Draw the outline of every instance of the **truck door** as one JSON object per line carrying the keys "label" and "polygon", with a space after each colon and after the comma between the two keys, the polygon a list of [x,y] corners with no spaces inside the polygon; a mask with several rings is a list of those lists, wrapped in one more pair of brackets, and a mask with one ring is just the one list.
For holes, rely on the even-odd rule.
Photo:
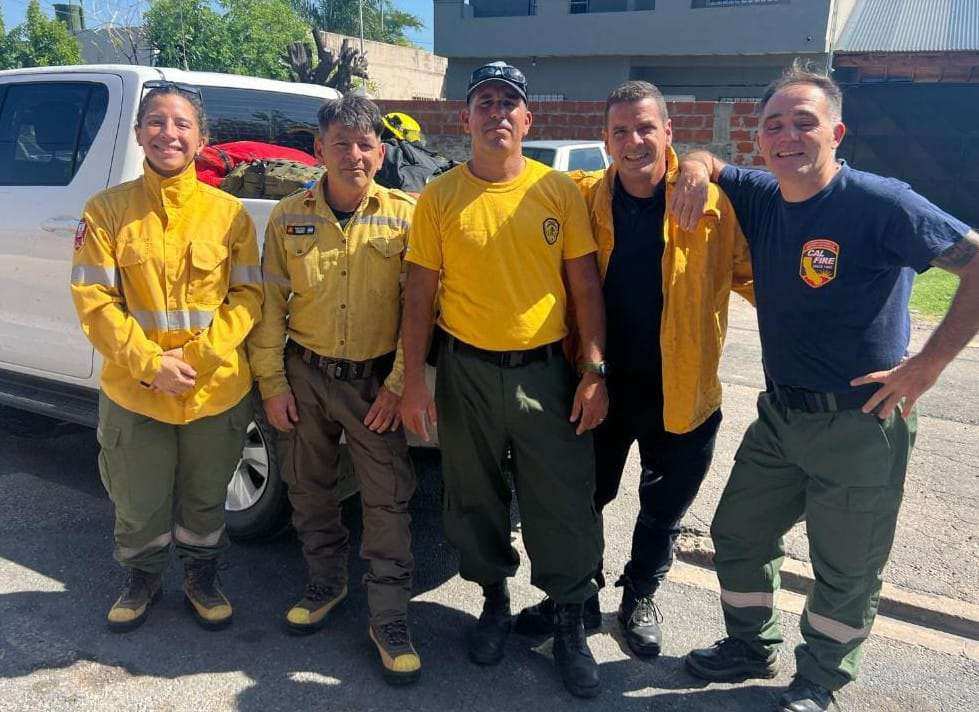
{"label": "truck door", "polygon": [[91,195],[107,187],[120,118],[123,88],[122,78],[111,74],[62,74],[9,76],[0,86],[0,292],[0,366],[15,366],[15,370],[47,372],[83,379],[92,376],[94,350],[79,328],[69,291],[73,241],[84,204]]}

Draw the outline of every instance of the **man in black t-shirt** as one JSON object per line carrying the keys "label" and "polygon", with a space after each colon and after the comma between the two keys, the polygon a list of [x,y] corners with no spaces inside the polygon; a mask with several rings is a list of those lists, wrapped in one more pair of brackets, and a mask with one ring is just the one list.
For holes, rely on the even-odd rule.
{"label": "man in black t-shirt", "polygon": [[[890,554],[907,466],[916,433],[915,403],[979,329],[979,235],[897,181],[852,169],[834,155],[844,135],[841,92],[831,79],[793,66],[762,97],[757,144],[770,172],[733,168],[706,153],[695,153],[683,161],[681,183],[688,188],[714,180],[731,198],[751,248],[763,359],[769,389],[758,398],[759,416],[746,433],[711,527],[728,638],[707,649],[691,651],[686,666],[701,678],[726,681],[775,676],[781,635],[775,599],[783,554],[782,535],[805,517],[815,580],[800,623],[805,642],[796,649],[796,676],[778,704],[785,712],[819,712],[830,708],[834,691],[856,678],[864,642],[876,617],[882,570]],[[906,359],[910,333],[909,299],[914,274],[935,265],[960,276],[960,284],[947,315],[920,352]],[[681,217],[698,199],[678,203]]]}

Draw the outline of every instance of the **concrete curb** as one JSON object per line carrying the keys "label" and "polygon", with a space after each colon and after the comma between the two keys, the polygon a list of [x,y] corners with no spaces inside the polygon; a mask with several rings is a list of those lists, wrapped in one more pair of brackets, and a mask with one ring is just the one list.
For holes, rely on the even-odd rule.
{"label": "concrete curb", "polygon": [[[979,606],[962,601],[912,592],[885,582],[882,587],[878,614],[917,625],[979,641]],[[676,550],[677,558],[687,563],[713,570],[714,548],[709,536],[696,532],[686,531],[680,534]],[[807,595],[813,584],[814,577],[811,564],[786,557],[781,568],[781,582],[784,589]]]}

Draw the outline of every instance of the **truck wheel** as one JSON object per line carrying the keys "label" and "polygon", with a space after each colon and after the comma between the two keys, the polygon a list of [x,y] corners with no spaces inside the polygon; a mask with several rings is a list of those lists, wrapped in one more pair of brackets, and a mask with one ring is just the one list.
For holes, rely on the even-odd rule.
{"label": "truck wheel", "polygon": [[245,443],[241,459],[229,484],[225,508],[226,525],[230,538],[241,541],[270,538],[282,532],[288,525],[290,510],[285,483],[281,480],[276,444],[276,431],[266,421],[260,397],[253,391],[254,416],[246,431]]}

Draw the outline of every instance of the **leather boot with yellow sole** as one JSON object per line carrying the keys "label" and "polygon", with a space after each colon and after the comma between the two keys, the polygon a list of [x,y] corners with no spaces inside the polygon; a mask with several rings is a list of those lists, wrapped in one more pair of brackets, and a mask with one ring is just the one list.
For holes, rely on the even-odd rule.
{"label": "leather boot with yellow sole", "polygon": [[301,599],[287,611],[285,619],[286,625],[289,632],[302,635],[315,632],[324,626],[331,611],[344,600],[348,592],[346,584],[315,580],[311,580],[307,584]]}
{"label": "leather boot with yellow sole", "polygon": [[134,568],[128,569],[129,578],[119,597],[110,609],[107,615],[107,621],[109,629],[114,632],[125,632],[135,629],[145,622],[150,608],[153,604],[159,601],[162,595],[161,574],[153,574]]}
{"label": "leather boot with yellow sole", "polygon": [[206,630],[215,630],[223,628],[231,623],[233,613],[231,604],[219,587],[216,559],[188,559],[185,564],[185,574],[183,586],[186,604],[193,614],[197,623]]}
{"label": "leather boot with yellow sole", "polygon": [[392,622],[377,625],[371,624],[369,634],[379,652],[384,680],[391,685],[404,685],[414,683],[421,675],[421,661],[412,644],[406,620],[397,620]]}

